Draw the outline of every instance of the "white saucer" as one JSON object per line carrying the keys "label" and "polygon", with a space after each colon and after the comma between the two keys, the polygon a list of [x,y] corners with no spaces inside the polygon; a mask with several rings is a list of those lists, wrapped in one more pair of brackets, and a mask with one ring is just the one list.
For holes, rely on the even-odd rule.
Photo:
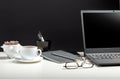
{"label": "white saucer", "polygon": [[37,57],[33,59],[28,60],[30,59],[27,60],[27,59],[18,58],[15,58],[16,61],[24,63],[33,63],[41,61],[43,58],[44,57]]}

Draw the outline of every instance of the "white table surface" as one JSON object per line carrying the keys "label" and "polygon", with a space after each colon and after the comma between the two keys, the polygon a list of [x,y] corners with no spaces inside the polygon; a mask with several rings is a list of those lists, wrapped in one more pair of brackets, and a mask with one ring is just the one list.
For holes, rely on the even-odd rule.
{"label": "white table surface", "polygon": [[94,66],[93,68],[89,68],[85,69],[86,68],[81,68],[69,70],[64,68],[64,64],[59,64],[52,62],[48,61],[44,59],[41,61],[37,63],[25,64],[27,63],[19,63],[17,62],[13,59],[7,59],[5,54],[2,52],[0,52],[0,79],[120,79],[120,66],[112,67],[100,67]]}

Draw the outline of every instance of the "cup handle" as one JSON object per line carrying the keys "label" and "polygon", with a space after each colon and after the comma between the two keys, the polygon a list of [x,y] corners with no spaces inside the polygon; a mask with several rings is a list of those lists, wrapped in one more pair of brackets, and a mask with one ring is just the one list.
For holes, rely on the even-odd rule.
{"label": "cup handle", "polygon": [[42,50],[40,49],[38,49],[38,53],[39,51],[38,56],[41,56],[42,52]]}
{"label": "cup handle", "polygon": [[2,48],[4,48],[4,46],[0,46]]}

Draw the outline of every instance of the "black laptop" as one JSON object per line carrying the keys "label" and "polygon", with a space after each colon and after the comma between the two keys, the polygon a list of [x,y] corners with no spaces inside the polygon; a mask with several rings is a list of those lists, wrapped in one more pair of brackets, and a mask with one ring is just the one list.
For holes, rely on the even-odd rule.
{"label": "black laptop", "polygon": [[84,50],[85,56],[92,62],[99,66],[105,66],[120,65],[120,11],[118,10],[101,10],[103,11],[99,10],[82,10],[81,12],[82,28],[83,34]]}

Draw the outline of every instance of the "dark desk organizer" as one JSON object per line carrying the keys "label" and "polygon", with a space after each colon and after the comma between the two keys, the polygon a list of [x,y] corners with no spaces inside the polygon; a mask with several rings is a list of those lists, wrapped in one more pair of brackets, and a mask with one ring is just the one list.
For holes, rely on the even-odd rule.
{"label": "dark desk organizer", "polygon": [[46,51],[50,49],[50,45],[49,41],[43,41],[45,42],[39,41],[36,42],[39,50],[40,48],[42,51]]}

